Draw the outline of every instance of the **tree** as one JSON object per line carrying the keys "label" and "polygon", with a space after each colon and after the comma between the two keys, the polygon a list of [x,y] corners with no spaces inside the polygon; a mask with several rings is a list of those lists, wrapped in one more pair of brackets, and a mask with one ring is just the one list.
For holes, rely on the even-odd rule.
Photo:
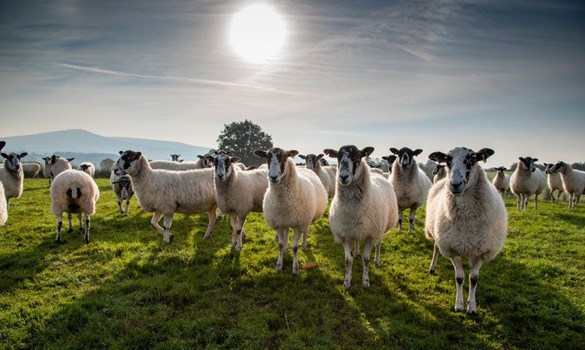
{"label": "tree", "polygon": [[272,137],[264,132],[261,127],[246,119],[242,122],[233,122],[229,124],[224,124],[224,129],[217,138],[218,146],[218,150],[229,151],[231,155],[240,157],[242,162],[247,165],[259,165],[264,161],[255,155],[253,151],[261,149],[265,150],[273,147]]}

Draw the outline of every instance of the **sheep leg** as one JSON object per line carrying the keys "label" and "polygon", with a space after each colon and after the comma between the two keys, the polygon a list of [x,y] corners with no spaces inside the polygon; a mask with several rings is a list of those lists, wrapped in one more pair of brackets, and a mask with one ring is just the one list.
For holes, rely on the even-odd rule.
{"label": "sheep leg", "polygon": [[305,229],[303,233],[302,231],[302,239],[303,237],[302,244],[302,250],[305,251],[307,250],[308,236],[308,228],[306,231]]}
{"label": "sheep leg", "polygon": [[398,234],[401,234],[402,232],[402,225],[403,209],[401,208],[399,208],[398,226],[399,230],[398,229]]}
{"label": "sheep leg", "polygon": [[160,227],[158,223],[162,217],[163,215],[162,213],[154,212],[151,220],[151,224],[159,234],[163,234],[164,231],[162,227]]}
{"label": "sheep leg", "polygon": [[71,213],[67,213],[68,217],[69,229],[68,233],[69,231],[69,233],[73,232],[72,223],[72,217]]}
{"label": "sheep leg", "polygon": [[411,235],[412,235],[414,230],[415,220],[416,207],[411,207],[409,213],[409,229],[408,233]]}
{"label": "sheep leg", "polygon": [[359,258],[360,256],[360,242],[359,240],[355,240],[353,243],[353,247],[352,256],[355,258]]}
{"label": "sheep leg", "polygon": [[124,215],[127,216],[129,215],[129,204],[130,200],[128,199],[126,199],[125,206]]}
{"label": "sheep leg", "polygon": [[344,290],[348,290],[349,289],[351,285],[352,273],[352,268],[353,258],[351,252],[352,241],[347,239],[343,241],[343,243],[345,254],[345,265],[346,269],[343,286]]}
{"label": "sheep leg", "polygon": [[369,268],[371,251],[374,245],[372,239],[370,238],[371,239],[366,239],[364,242],[364,247],[362,259],[363,266],[362,279],[362,287],[364,288],[368,288],[370,287],[369,276]]}
{"label": "sheep leg", "polygon": [[286,253],[288,241],[288,235],[289,229],[287,228],[277,228],[276,232],[278,237],[279,245],[279,251],[276,269],[277,271],[281,271],[283,267],[283,258],[285,253]]}
{"label": "sheep leg", "polygon": [[236,233],[237,228],[237,224],[238,218],[237,220],[237,216],[234,212],[234,214],[230,214],[231,237],[231,247],[232,249],[236,248],[237,244]]}
{"label": "sheep leg", "polygon": [[527,212],[529,197],[529,195],[524,195],[523,208],[525,212]]}
{"label": "sheep leg", "polygon": [[170,230],[172,223],[173,218],[173,214],[169,214],[165,214],[164,216],[163,223],[163,242],[166,243],[170,243],[173,236],[173,235],[170,231]]}
{"label": "sheep leg", "polygon": [[55,239],[56,243],[62,243],[61,237],[62,227],[62,214],[58,214],[57,216],[56,214],[57,220],[57,230],[56,237]]}
{"label": "sheep leg", "polygon": [[82,216],[82,214],[80,213],[78,213],[79,229],[79,231],[83,231]]}
{"label": "sheep leg", "polygon": [[210,239],[212,236],[213,230],[215,226],[217,217],[217,213],[216,208],[212,208],[212,209],[208,211],[208,215],[209,221],[206,233],[203,239]]}
{"label": "sheep leg", "polygon": [[520,212],[521,210],[521,206],[522,198],[521,200],[522,195],[520,194],[518,194],[516,195],[517,199],[517,212]]}
{"label": "sheep leg", "polygon": [[292,246],[293,258],[293,262],[292,271],[293,275],[297,275],[300,273],[300,269],[298,259],[298,245],[301,235],[305,236],[306,229],[304,232],[297,228],[295,228],[294,231],[293,241]]}
{"label": "sheep leg", "polygon": [[[89,239],[90,221],[90,216],[87,214],[85,214],[85,226],[84,241],[87,245],[89,243]],[[80,216],[81,218],[81,213]]]}
{"label": "sheep leg", "polygon": [[374,263],[376,267],[380,267],[381,265],[380,261],[381,245],[381,241],[375,245],[375,259]]}
{"label": "sheep leg", "polygon": [[483,263],[482,259],[476,258],[470,259],[470,263],[469,290],[467,310],[467,314],[472,315],[476,315],[476,300],[475,295],[478,281],[479,271]]}
{"label": "sheep leg", "polygon": [[117,194],[118,211],[119,213],[123,213],[122,205],[123,203],[123,199],[121,195],[119,194]]}
{"label": "sheep leg", "polygon": [[460,257],[451,258],[452,263],[455,269],[456,289],[456,297],[454,311],[459,312],[465,311],[464,310],[463,287],[464,277],[465,279],[465,274],[462,262]]}
{"label": "sheep leg", "polygon": [[538,210],[538,194],[535,194],[534,201],[534,206],[535,210]]}
{"label": "sheep leg", "polygon": [[433,255],[429,269],[429,273],[432,274],[436,273],[435,272],[435,269],[436,267],[439,254],[439,249],[436,243],[435,243],[433,251]]}
{"label": "sheep leg", "polygon": [[245,238],[244,223],[245,225],[246,220],[246,216],[242,216],[244,217],[238,217],[237,220],[237,226],[236,235],[237,241],[236,250],[240,251],[243,247],[243,238]]}

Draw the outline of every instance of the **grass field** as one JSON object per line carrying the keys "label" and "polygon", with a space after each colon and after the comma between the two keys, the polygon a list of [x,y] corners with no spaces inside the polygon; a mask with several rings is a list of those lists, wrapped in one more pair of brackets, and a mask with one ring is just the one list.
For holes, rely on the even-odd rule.
{"label": "grass field", "polygon": [[354,263],[354,283],[348,292],[342,290],[344,267],[343,247],[334,244],[325,216],[314,224],[309,233],[309,250],[299,252],[301,264],[312,262],[316,267],[302,269],[300,276],[292,276],[291,254],[285,259],[284,272],[275,272],[277,249],[273,231],[265,223],[261,214],[251,214],[246,228],[248,234],[242,252],[231,252],[228,219],[219,222],[210,241],[202,240],[207,220],[206,215],[176,215],[173,223],[174,241],[167,246],[149,225],[150,215],[142,212],[133,198],[129,218],[118,214],[116,201],[107,179],[97,179],[101,194],[96,215],[92,217],[90,244],[84,244],[82,234],[64,232],[65,245],[54,244],[56,221],[51,214],[47,179],[26,179],[23,196],[11,204],[9,220],[0,231],[0,348],[33,348],[66,349],[72,348],[169,349],[191,348],[286,349],[313,348],[490,349],[585,349],[585,203],[570,211],[565,203],[542,202],[536,212],[531,202],[528,213],[516,213],[515,199],[508,199],[509,231],[504,249],[496,259],[484,265],[480,273],[477,297],[479,315],[474,318],[452,311],[455,297],[454,272],[449,261],[441,257],[435,276],[427,273],[433,246],[423,236],[424,210],[418,211],[415,234],[411,236],[392,230],[383,241],[381,267],[370,270],[371,289],[365,290],[360,285],[361,263]]}

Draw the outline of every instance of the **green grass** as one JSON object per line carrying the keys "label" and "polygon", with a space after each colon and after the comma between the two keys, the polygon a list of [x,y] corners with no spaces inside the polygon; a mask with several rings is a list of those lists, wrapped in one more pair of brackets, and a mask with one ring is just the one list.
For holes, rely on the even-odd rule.
{"label": "green grass", "polygon": [[26,179],[23,197],[12,201],[8,223],[0,231],[0,348],[119,348],[123,349],[230,348],[315,348],[492,349],[583,349],[585,339],[585,204],[569,211],[565,203],[542,202],[538,211],[534,211],[531,204],[527,213],[517,213],[511,196],[506,202],[509,213],[509,233],[504,249],[496,259],[484,265],[480,274],[477,297],[479,315],[474,318],[452,311],[455,296],[454,273],[449,261],[441,257],[435,276],[426,273],[432,253],[432,244],[423,237],[424,210],[418,212],[415,234],[411,236],[392,230],[383,241],[382,268],[371,267],[370,275],[371,289],[361,288],[361,262],[354,263],[354,283],[348,292],[343,291],[344,256],[342,247],[334,243],[325,217],[314,224],[309,233],[309,250],[299,252],[301,263],[316,262],[317,268],[301,270],[300,276],[291,275],[292,259],[288,254],[283,272],[275,272],[277,253],[274,232],[265,223],[261,214],[251,214],[246,227],[248,235],[241,253],[231,251],[228,219],[219,222],[210,241],[203,240],[207,219],[206,215],[176,215],[173,223],[174,241],[167,246],[149,225],[150,215],[142,212],[133,198],[129,218],[120,215],[107,179],[97,179],[101,192],[97,212],[93,217],[89,245],[84,244],[82,234],[64,232],[65,245],[54,244],[56,220],[51,213],[46,179]]}

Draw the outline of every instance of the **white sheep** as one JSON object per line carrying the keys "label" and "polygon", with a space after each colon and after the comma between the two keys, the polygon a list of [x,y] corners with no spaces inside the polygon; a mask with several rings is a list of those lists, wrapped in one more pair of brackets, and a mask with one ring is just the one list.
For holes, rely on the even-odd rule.
{"label": "white sheep", "polygon": [[314,155],[316,154],[308,154],[306,155],[299,155],[300,158],[305,160],[306,164],[306,168],[311,170],[315,172],[320,179],[328,194],[331,199],[335,193],[335,184],[336,168],[329,166],[323,166],[321,160],[325,154]]}
{"label": "white sheep", "polygon": [[434,274],[439,252],[451,261],[455,269],[456,290],[455,311],[464,311],[463,286],[465,275],[462,259],[467,257],[470,265],[468,302],[466,312],[471,315],[476,314],[476,300],[475,296],[480,268],[484,263],[496,257],[503,247],[507,233],[507,212],[502,198],[488,179],[483,170],[477,163],[481,160],[485,161],[494,154],[493,150],[485,148],[477,152],[464,148],[455,148],[446,154],[439,152],[432,153],[428,158],[441,163],[446,163],[449,171],[447,177],[433,185],[429,193],[426,210],[425,235],[430,240],[434,240],[434,250],[429,272]]}
{"label": "white sheep", "polygon": [[93,163],[89,162],[85,161],[87,162],[82,162],[79,166],[79,170],[80,170],[86,173],[92,177],[93,179],[95,172],[95,165],[94,167]]}
{"label": "white sheep", "polygon": [[510,176],[504,173],[508,168],[502,167],[495,168],[496,174],[492,181],[493,186],[497,189],[504,199],[506,198],[510,191]]}
{"label": "white sheep", "polygon": [[[0,226],[3,226],[6,222],[8,218],[8,211],[6,199],[4,191],[4,187],[1,181],[0,182]],[[6,142],[4,141],[0,141],[0,152],[6,144]]]}
{"label": "white sheep", "polygon": [[510,179],[510,185],[511,191],[517,196],[517,211],[521,211],[523,209],[527,211],[529,197],[534,194],[534,208],[538,210],[538,197],[546,187],[546,181],[541,170],[535,167],[535,163],[539,159],[528,157],[519,157],[519,161],[515,170]]}
{"label": "white sheep", "polygon": [[32,178],[37,178],[39,173],[42,168],[42,167],[39,163],[33,162],[35,163],[23,163],[21,164],[23,169],[24,174]]}
{"label": "white sheep", "polygon": [[[144,211],[153,213],[151,224],[163,237],[164,243],[169,243],[173,235],[170,231],[174,213],[192,214],[208,212],[209,222],[204,239],[210,239],[216,220],[216,210],[217,206],[214,185],[214,172],[211,168],[181,171],[172,171],[160,169],[151,169],[148,160],[139,152],[129,150],[122,152],[114,167],[115,174],[119,176],[126,174],[131,176],[133,189],[140,205]],[[163,228],[157,224],[164,215]]]}
{"label": "white sheep", "polygon": [[399,233],[402,233],[402,221],[403,211],[408,208],[410,209],[409,216],[409,234],[413,234],[414,228],[416,210],[423,205],[432,184],[429,178],[424,172],[419,169],[414,157],[422,153],[422,149],[411,150],[410,148],[404,147],[399,150],[393,147],[389,150],[399,158],[394,162],[390,179],[396,194],[399,210],[399,220],[398,218]]}
{"label": "white sheep", "polygon": [[433,169],[432,171],[433,177],[433,184],[446,177],[447,173],[446,170],[445,165],[440,164],[436,164]]}
{"label": "white sheep", "polygon": [[558,161],[554,166],[554,170],[560,173],[563,184],[564,191],[570,196],[569,201],[569,208],[574,208],[579,201],[581,194],[585,194],[585,172],[579,170],[573,169],[571,165],[562,161]]}
{"label": "white sheep", "polygon": [[397,156],[392,154],[393,155],[386,156],[382,156],[382,159],[386,161],[388,164],[388,172],[383,174],[384,177],[389,178],[392,172],[392,169],[394,161],[397,159]]}
{"label": "white sheep", "polygon": [[70,162],[76,158],[65,158],[54,155],[50,156],[52,157],[46,157],[42,159],[46,161],[45,162],[44,175],[49,178],[49,186],[51,183],[51,179],[57,176],[60,172],[72,169]]}
{"label": "white sheep", "polygon": [[213,166],[209,157],[198,155],[198,160],[194,162],[182,162],[163,160],[155,160],[149,162],[151,169],[159,169],[177,171],[193,170],[198,169],[202,169],[209,168]]}
{"label": "white sheep", "polygon": [[[547,175],[547,183],[550,190],[551,198],[553,202],[560,201],[560,197],[564,190],[563,186],[563,182],[560,175],[559,171],[555,169],[555,164],[549,163],[542,163],[545,167],[545,172]],[[554,193],[555,189],[557,192],[557,198],[555,198]]]}
{"label": "white sheep", "polygon": [[263,206],[265,219],[270,227],[275,229],[279,239],[279,251],[276,269],[280,271],[283,266],[283,257],[287,250],[289,229],[294,229],[294,235],[292,247],[293,257],[292,273],[296,275],[300,272],[297,253],[299,238],[303,235],[304,241],[303,245],[306,245],[306,237],[309,225],[324,214],[328,199],[327,193],[318,176],[311,170],[304,168],[297,168],[293,159],[299,152],[295,150],[286,150],[279,148],[273,148],[267,151],[261,150],[254,151],[256,155],[265,159],[268,166],[268,175],[269,185],[264,197]]}
{"label": "white sheep", "polygon": [[13,198],[18,199],[22,195],[23,189],[24,173],[21,164],[21,159],[25,157],[28,153],[25,152],[19,153],[12,152],[8,154],[3,152],[0,153],[4,159],[3,166],[0,170],[0,181],[3,185],[5,198],[8,209],[10,205],[10,199]]}
{"label": "white sheep", "polygon": [[215,188],[218,207],[222,213],[229,215],[232,229],[231,247],[238,251],[242,249],[242,239],[245,235],[244,226],[247,216],[251,212],[262,212],[264,196],[268,186],[267,170],[263,169],[259,169],[247,171],[241,169],[236,165],[240,159],[239,157],[231,157],[224,152],[218,152],[213,158],[215,177]]}
{"label": "white sheep", "polygon": [[[56,216],[57,222],[57,227],[56,242],[61,243],[62,219],[62,215],[65,211],[68,215],[70,231],[72,231],[71,214],[78,214],[79,222],[79,230],[84,230],[84,239],[85,243],[89,243],[90,220],[90,216],[95,213],[96,205],[100,193],[98,187],[92,177],[82,171],[70,169],[61,172],[54,178],[50,189],[51,203],[51,212]],[[84,213],[85,223],[85,229],[83,228],[81,216]]]}
{"label": "white sheep", "polygon": [[[129,207],[130,201],[134,193],[130,176],[126,175],[117,176],[112,169],[110,176],[110,182],[113,190],[116,195],[117,199],[118,207],[118,212],[127,216],[129,215]],[[123,210],[122,206],[125,200],[125,209]]]}
{"label": "white sheep", "polygon": [[383,235],[396,225],[398,220],[398,207],[395,193],[391,184],[387,179],[377,173],[372,173],[364,158],[369,156],[375,149],[371,147],[367,147],[361,150],[352,145],[342,147],[337,151],[325,148],[324,153],[339,160],[336,181],[336,190],[330,207],[329,224],[336,243],[343,245],[345,253],[345,263],[346,269],[343,288],[347,290],[351,286],[353,257],[352,253],[352,243],[359,242],[364,242],[362,258],[363,267],[362,276],[362,284],[363,288],[369,288],[369,268],[371,248],[376,247],[375,265],[380,266],[380,251]]}

